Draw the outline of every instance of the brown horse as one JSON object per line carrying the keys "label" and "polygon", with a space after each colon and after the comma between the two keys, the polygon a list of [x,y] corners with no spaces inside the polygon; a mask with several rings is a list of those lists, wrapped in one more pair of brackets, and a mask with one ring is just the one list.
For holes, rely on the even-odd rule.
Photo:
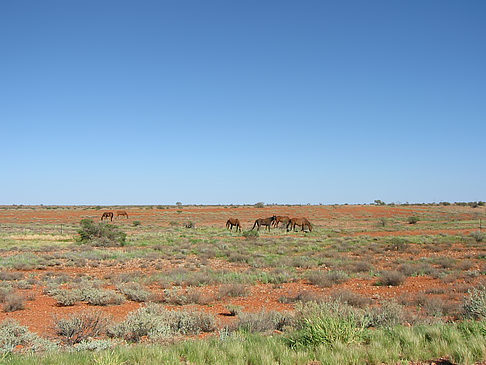
{"label": "brown horse", "polygon": [[290,220],[290,217],[286,216],[276,216],[276,218],[274,222],[273,223],[274,227],[278,227],[279,223],[283,223],[286,226]]}
{"label": "brown horse", "polygon": [[226,223],[226,228],[232,230],[233,226],[236,226],[236,231],[238,231],[238,229],[241,233],[241,225],[239,220],[235,218],[229,218]]}
{"label": "brown horse", "polygon": [[260,226],[266,226],[269,231],[271,226],[276,219],[276,217],[274,214],[272,217],[266,218],[261,218],[256,220],[251,230],[252,230],[256,227],[255,226],[259,227],[257,229],[258,231],[260,228]]}
{"label": "brown horse", "polygon": [[304,231],[307,227],[311,233],[313,228],[312,225],[307,218],[291,218],[288,223],[287,226],[287,231],[291,231],[290,230],[294,231],[296,226],[300,226],[301,227],[301,231]]}
{"label": "brown horse", "polygon": [[114,216],[113,212],[104,212],[101,217],[101,220],[107,219],[109,218],[111,222],[113,220],[113,216]]}
{"label": "brown horse", "polygon": [[116,211],[116,216],[117,218],[121,216],[125,216],[128,220],[128,215],[126,211]]}

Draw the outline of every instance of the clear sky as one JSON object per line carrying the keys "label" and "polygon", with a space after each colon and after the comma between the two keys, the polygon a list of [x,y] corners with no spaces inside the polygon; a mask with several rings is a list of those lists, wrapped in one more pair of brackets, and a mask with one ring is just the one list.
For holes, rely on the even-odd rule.
{"label": "clear sky", "polygon": [[486,200],[486,2],[470,0],[272,1],[159,0],[155,1],[44,0],[8,0],[0,2],[0,204],[173,204],[178,200],[185,204],[272,203],[366,203],[378,198],[387,202],[414,202]]}

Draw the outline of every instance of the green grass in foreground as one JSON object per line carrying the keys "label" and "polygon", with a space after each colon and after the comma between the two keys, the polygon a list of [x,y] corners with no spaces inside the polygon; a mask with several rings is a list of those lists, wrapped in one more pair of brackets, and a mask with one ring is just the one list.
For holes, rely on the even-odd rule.
{"label": "green grass in foreground", "polygon": [[305,364],[316,359],[323,364],[392,364],[431,360],[449,355],[451,361],[462,364],[469,364],[486,359],[486,322],[465,321],[464,323],[424,325],[409,327],[400,326],[369,331],[367,338],[363,342],[347,344],[336,343],[314,347],[302,347],[294,350],[289,347],[284,336],[265,336],[258,334],[237,333],[226,337],[181,342],[170,345],[147,345],[119,346],[112,349],[95,352],[61,352],[25,355],[11,354],[0,358],[1,364],[124,364],[179,364],[183,363],[200,364]]}

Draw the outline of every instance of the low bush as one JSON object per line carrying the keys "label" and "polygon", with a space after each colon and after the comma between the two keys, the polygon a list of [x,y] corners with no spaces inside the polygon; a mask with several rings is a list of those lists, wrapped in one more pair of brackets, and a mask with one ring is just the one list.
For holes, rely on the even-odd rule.
{"label": "low bush", "polygon": [[6,295],[3,307],[4,312],[11,312],[24,309],[25,307],[25,298],[21,295],[14,293],[13,293]]}
{"label": "low bush", "polygon": [[326,272],[315,271],[310,273],[307,278],[311,284],[316,285],[322,287],[330,287],[334,285],[343,283],[348,280],[349,276],[345,272],[337,270],[334,270]]}
{"label": "low bush", "polygon": [[15,321],[8,319],[0,323],[0,359],[7,359],[2,354],[13,352],[18,346],[22,346],[24,350],[33,352],[51,350],[55,350],[57,347],[56,343],[50,341],[39,337],[35,334],[30,332],[26,327],[20,325]]}
{"label": "low bush", "polygon": [[80,242],[88,243],[94,246],[100,246],[104,247],[115,246],[124,246],[126,243],[126,234],[114,225],[101,222],[96,224],[93,220],[87,219],[83,219],[80,224],[81,226],[78,232],[80,236]]}
{"label": "low bush", "polygon": [[247,230],[249,231],[244,231],[242,234],[243,237],[249,240],[253,240],[259,237],[259,235],[258,231],[254,230]]}
{"label": "low bush", "polygon": [[379,281],[378,279],[377,285],[384,286],[398,286],[402,284],[405,280],[405,275],[398,271],[383,271],[380,276]]}
{"label": "low bush", "polygon": [[248,293],[247,287],[245,285],[235,283],[237,284],[230,284],[222,285],[219,289],[218,294],[219,298],[230,297],[242,297],[247,295]]}
{"label": "low bush", "polygon": [[197,334],[201,332],[211,332],[216,329],[214,316],[203,312],[173,311],[169,311],[160,305],[151,303],[129,314],[125,320],[115,325],[108,329],[108,335],[111,337],[122,338],[128,341],[135,342],[139,341],[142,337],[146,336],[150,339],[155,340],[159,338],[165,338],[178,335],[188,335]]}
{"label": "low bush", "polygon": [[240,314],[237,322],[231,326],[230,330],[237,330],[247,332],[265,332],[278,330],[279,331],[283,331],[286,327],[291,325],[292,321],[292,317],[288,314],[274,311],[266,312],[268,311],[262,311],[255,313],[242,313]]}
{"label": "low bush", "polygon": [[391,327],[400,324],[404,321],[405,316],[404,311],[404,307],[397,303],[393,301],[386,301],[379,307],[374,308],[366,314],[367,318],[367,325],[371,327]]}
{"label": "low bush", "polygon": [[479,288],[475,288],[468,291],[468,296],[464,299],[463,308],[463,313],[464,317],[468,318],[479,319],[486,319],[486,286],[480,286]]}
{"label": "low bush", "polygon": [[343,303],[350,305],[354,307],[363,308],[371,304],[372,300],[369,298],[349,290],[339,290],[339,291],[332,293],[331,296],[332,299],[337,300]]}
{"label": "low bush", "polygon": [[56,301],[58,306],[72,306],[77,302],[83,299],[83,297],[80,291],[78,290],[59,289],[53,296],[53,297]]}
{"label": "low bush", "polygon": [[83,300],[87,302],[88,304],[98,306],[115,305],[122,304],[125,300],[124,296],[112,290],[108,290],[95,288],[91,288],[93,289],[83,291]]}
{"label": "low bush", "polygon": [[144,302],[148,301],[153,294],[140,284],[135,282],[131,282],[129,283],[125,283],[117,285],[117,289],[123,294],[130,300],[137,302]]}
{"label": "low bush", "polygon": [[471,232],[469,236],[471,237],[478,243],[485,241],[486,241],[486,234],[478,231],[473,231],[475,232]]}
{"label": "low bush", "polygon": [[416,216],[411,216],[407,218],[408,223],[411,224],[415,224],[419,222],[419,218]]}
{"label": "low bush", "polygon": [[85,341],[90,338],[99,336],[104,333],[111,320],[102,313],[98,311],[87,311],[71,315],[69,318],[57,320],[55,326],[57,335],[61,336],[66,343],[71,345]]}
{"label": "low bush", "polygon": [[228,305],[227,304],[226,308],[231,316],[236,316],[242,313],[242,307],[237,305],[230,305],[232,304]]}

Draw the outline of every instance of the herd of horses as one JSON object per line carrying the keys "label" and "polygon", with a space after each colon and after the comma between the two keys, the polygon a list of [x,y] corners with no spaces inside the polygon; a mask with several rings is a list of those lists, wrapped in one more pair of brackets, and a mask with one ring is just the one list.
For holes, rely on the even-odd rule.
{"label": "herd of horses", "polygon": [[[108,212],[104,212],[101,217],[101,221],[103,221],[105,219],[110,219],[110,221],[113,221],[114,215],[114,213],[110,211]],[[126,211],[116,211],[116,218],[123,216],[127,218],[128,220],[128,215]]]}
{"label": "herd of horses", "polygon": [[[296,227],[301,227],[301,231],[303,231],[307,228],[310,232],[314,228],[307,218],[291,218],[287,216],[279,216],[273,215],[272,217],[266,218],[260,218],[256,220],[251,230],[253,230],[256,226],[258,231],[262,226],[267,228],[270,232],[270,228],[273,227],[278,228],[280,223],[286,226],[287,231],[294,231]],[[239,220],[235,218],[229,218],[226,223],[226,228],[232,230],[233,227],[236,227],[236,230],[241,232],[242,228]]]}
{"label": "herd of horses", "polygon": [[[287,231],[295,231],[295,227],[301,227],[301,231],[307,230],[312,231],[313,227],[307,218],[291,218],[287,216],[279,216],[273,215],[272,217],[266,218],[260,218],[256,220],[251,230],[254,230],[256,226],[258,231],[262,226],[267,228],[270,232],[271,227],[278,228],[279,224],[285,225]],[[112,222],[114,218],[116,213],[116,218],[123,217],[128,218],[128,212],[121,210],[114,212],[110,211],[102,213],[101,220],[110,219]],[[226,223],[226,228],[232,230],[235,226],[237,231],[242,231],[242,228],[239,219],[233,218],[229,218]]]}

